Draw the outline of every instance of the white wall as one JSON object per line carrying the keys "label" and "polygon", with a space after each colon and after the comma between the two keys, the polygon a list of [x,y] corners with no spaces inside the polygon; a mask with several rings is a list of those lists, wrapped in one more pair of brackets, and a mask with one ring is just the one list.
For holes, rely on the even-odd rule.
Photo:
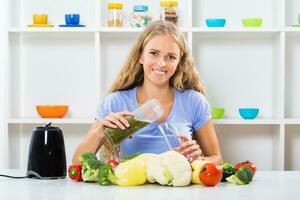
{"label": "white wall", "polygon": [[0,169],[6,167],[7,165],[8,158],[7,151],[7,144],[4,142],[7,141],[7,134],[6,117],[6,95],[7,87],[6,82],[7,84],[6,78],[5,80],[7,73],[6,74],[7,66],[7,51],[5,51],[7,44],[7,39],[8,35],[7,30],[7,5],[5,1],[0,7],[0,53],[0,106]]}

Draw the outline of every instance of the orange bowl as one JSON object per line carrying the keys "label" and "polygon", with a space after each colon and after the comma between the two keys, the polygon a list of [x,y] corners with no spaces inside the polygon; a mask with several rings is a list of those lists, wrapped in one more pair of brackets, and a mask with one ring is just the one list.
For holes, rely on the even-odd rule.
{"label": "orange bowl", "polygon": [[68,111],[68,105],[38,105],[37,104],[36,109],[39,115],[43,118],[61,118],[65,116]]}

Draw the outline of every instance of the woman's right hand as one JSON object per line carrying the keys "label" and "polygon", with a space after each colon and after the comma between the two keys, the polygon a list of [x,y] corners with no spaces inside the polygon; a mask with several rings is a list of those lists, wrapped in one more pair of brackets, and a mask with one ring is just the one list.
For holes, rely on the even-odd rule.
{"label": "woman's right hand", "polygon": [[122,111],[124,112],[120,112],[114,113],[112,112],[106,116],[103,120],[101,120],[103,125],[112,128],[119,128],[123,130],[126,128],[130,127],[130,125],[129,123],[124,116],[128,115],[133,116],[134,114],[134,113],[127,111]]}

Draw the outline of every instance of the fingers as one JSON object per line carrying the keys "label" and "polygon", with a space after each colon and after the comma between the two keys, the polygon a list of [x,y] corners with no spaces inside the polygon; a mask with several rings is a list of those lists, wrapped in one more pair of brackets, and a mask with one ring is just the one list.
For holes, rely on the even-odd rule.
{"label": "fingers", "polygon": [[114,115],[108,115],[106,118],[106,120],[110,121],[112,123],[118,127],[123,130],[125,129],[125,127],[121,122],[120,118],[118,116]]}
{"label": "fingers", "polygon": [[127,111],[123,111],[118,113],[122,115],[122,116],[127,115],[133,116],[135,114],[133,112]]}
{"label": "fingers", "polygon": [[194,145],[198,145],[197,144],[195,140],[191,140],[190,138],[190,140],[183,142],[177,149],[182,152],[183,151],[187,148]]}
{"label": "fingers", "polygon": [[182,154],[188,157],[190,157],[190,155],[191,155],[195,152],[196,152],[200,155],[202,154],[202,150],[200,149],[199,145],[195,144],[195,145],[190,146],[185,149],[181,152]]}
{"label": "fingers", "polygon": [[185,135],[178,135],[178,137],[182,142],[182,144],[178,147],[174,149],[176,151],[180,153],[186,157],[191,162],[197,159],[202,156],[202,151],[196,141],[191,139],[189,136]]}
{"label": "fingers", "polygon": [[177,136],[181,141],[181,143],[187,142],[187,141],[191,140],[191,137],[184,134],[178,134]]}
{"label": "fingers", "polygon": [[199,160],[197,159],[200,158],[202,154],[201,151],[194,151],[194,152],[188,155],[187,157],[191,163],[192,162],[195,160]]}
{"label": "fingers", "polygon": [[117,126],[112,123],[111,122],[107,120],[103,120],[102,123],[104,126],[112,128],[117,128]]}
{"label": "fingers", "polygon": [[127,127],[131,126],[130,125],[124,116],[125,115],[131,115],[129,116],[135,115],[131,112],[127,111],[122,111],[124,112],[112,113],[111,113],[105,117],[106,118],[102,121],[103,125],[113,128],[119,128],[123,130]]}

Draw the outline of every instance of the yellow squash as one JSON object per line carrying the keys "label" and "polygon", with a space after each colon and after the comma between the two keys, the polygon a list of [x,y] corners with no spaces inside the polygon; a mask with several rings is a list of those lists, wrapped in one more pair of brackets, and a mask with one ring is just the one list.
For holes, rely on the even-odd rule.
{"label": "yellow squash", "polygon": [[199,174],[201,169],[205,163],[208,163],[208,161],[200,160],[196,160],[191,163],[192,171],[192,183],[197,184],[202,184],[201,179],[200,181]]}
{"label": "yellow squash", "polygon": [[147,180],[146,167],[146,163],[148,159],[152,156],[155,156],[155,154],[142,154],[132,159],[125,162],[120,163],[116,168],[114,173],[117,179],[115,184],[122,186],[135,186],[144,184]]}

